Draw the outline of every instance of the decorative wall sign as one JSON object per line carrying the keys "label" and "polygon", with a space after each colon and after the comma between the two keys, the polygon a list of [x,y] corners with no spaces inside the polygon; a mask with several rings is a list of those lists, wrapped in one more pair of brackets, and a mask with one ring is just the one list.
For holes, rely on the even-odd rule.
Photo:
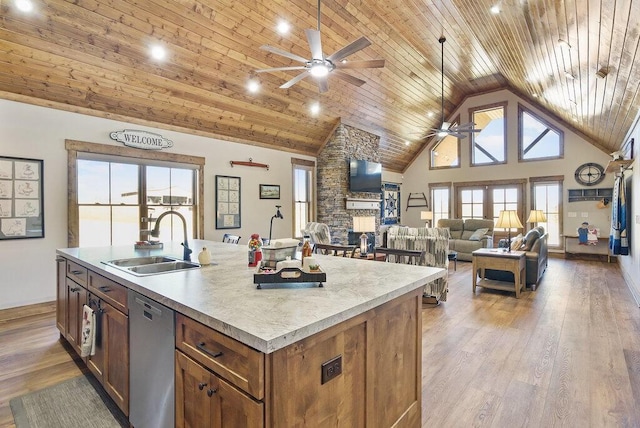
{"label": "decorative wall sign", "polygon": [[6,157],[0,157],[0,240],[31,238],[44,238],[43,172],[43,160]]}
{"label": "decorative wall sign", "polygon": [[232,229],[241,227],[241,181],[240,177],[224,176],[216,175],[216,229]]}
{"label": "decorative wall sign", "polygon": [[126,146],[146,150],[160,150],[164,148],[169,148],[173,146],[173,142],[170,140],[158,134],[140,130],[123,130],[123,131],[110,132],[110,138],[114,140],[122,143]]}
{"label": "decorative wall sign", "polygon": [[275,185],[259,184],[259,195],[260,199],[280,199],[280,185]]}
{"label": "decorative wall sign", "polygon": [[381,224],[398,224],[400,221],[400,185],[393,183],[383,183],[383,192],[381,206]]}

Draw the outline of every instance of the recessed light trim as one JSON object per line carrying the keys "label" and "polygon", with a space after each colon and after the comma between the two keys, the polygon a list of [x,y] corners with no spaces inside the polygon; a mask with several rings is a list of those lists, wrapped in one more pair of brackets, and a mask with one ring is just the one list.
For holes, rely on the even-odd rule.
{"label": "recessed light trim", "polygon": [[277,25],[276,28],[277,32],[282,35],[288,34],[291,28],[290,24],[288,22],[284,20],[280,20]]}
{"label": "recessed light trim", "polygon": [[21,11],[27,13],[32,12],[34,8],[33,3],[29,0],[15,0],[14,3],[17,8]]}
{"label": "recessed light trim", "polygon": [[248,91],[252,93],[256,93],[259,91],[260,87],[260,83],[257,79],[253,78],[248,81],[247,86]]}
{"label": "recessed light trim", "polygon": [[575,76],[569,72],[565,72],[565,77],[570,80],[574,80],[575,78]]}
{"label": "recessed light trim", "polygon": [[495,15],[499,14],[501,11],[501,9],[499,5],[494,5],[490,8],[490,12]]}
{"label": "recessed light trim", "polygon": [[316,102],[310,105],[310,111],[313,115],[317,115],[320,111],[320,104],[317,102]]}
{"label": "recessed light trim", "polygon": [[153,45],[150,50],[151,57],[156,60],[160,61],[165,59],[167,54],[166,50],[163,46],[159,45]]}
{"label": "recessed light trim", "polygon": [[559,39],[558,42],[558,44],[562,47],[569,49],[573,48],[572,47],[567,41],[563,39]]}

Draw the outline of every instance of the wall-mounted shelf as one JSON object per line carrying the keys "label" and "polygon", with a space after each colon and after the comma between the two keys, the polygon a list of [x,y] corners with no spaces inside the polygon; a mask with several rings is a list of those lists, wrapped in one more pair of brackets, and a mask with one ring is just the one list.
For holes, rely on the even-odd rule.
{"label": "wall-mounted shelf", "polygon": [[269,170],[269,166],[268,164],[253,162],[251,157],[250,159],[249,157],[249,161],[230,161],[231,166],[239,165],[244,166],[255,167],[266,168],[266,170]]}
{"label": "wall-mounted shelf", "polygon": [[604,198],[611,200],[613,195],[613,188],[586,188],[584,189],[568,189],[568,202],[591,201],[598,201]]}
{"label": "wall-mounted shelf", "polygon": [[633,163],[633,159],[628,159],[630,160],[615,160],[609,161],[605,171],[607,173],[611,173],[622,172],[628,169],[633,169],[629,167]]}

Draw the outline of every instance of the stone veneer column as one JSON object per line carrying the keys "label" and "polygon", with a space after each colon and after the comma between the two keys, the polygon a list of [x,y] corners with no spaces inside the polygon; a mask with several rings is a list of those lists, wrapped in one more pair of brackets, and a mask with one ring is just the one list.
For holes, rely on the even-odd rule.
{"label": "stone veneer column", "polygon": [[340,124],[318,157],[317,172],[317,222],[328,224],[333,241],[342,244],[348,244],[348,232],[353,229],[353,216],[376,216],[376,232],[380,224],[380,209],[374,210],[346,210],[346,198],[380,199],[382,194],[349,191],[349,159],[355,159],[379,162],[379,147],[380,137],[365,131],[344,124]]}

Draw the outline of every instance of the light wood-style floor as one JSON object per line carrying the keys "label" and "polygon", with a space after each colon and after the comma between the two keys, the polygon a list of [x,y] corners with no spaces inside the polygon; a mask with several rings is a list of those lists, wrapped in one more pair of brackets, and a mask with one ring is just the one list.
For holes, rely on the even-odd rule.
{"label": "light wood-style floor", "polygon": [[[640,427],[640,312],[627,288],[615,263],[574,260],[550,259],[548,270],[537,290],[524,292],[520,299],[509,293],[479,288],[474,297],[471,290],[471,263],[458,262],[456,272],[451,265],[448,301],[423,310],[423,427]],[[79,375],[81,370],[59,339],[53,303],[31,307],[0,311],[0,427],[14,427],[9,403],[9,399]]]}

